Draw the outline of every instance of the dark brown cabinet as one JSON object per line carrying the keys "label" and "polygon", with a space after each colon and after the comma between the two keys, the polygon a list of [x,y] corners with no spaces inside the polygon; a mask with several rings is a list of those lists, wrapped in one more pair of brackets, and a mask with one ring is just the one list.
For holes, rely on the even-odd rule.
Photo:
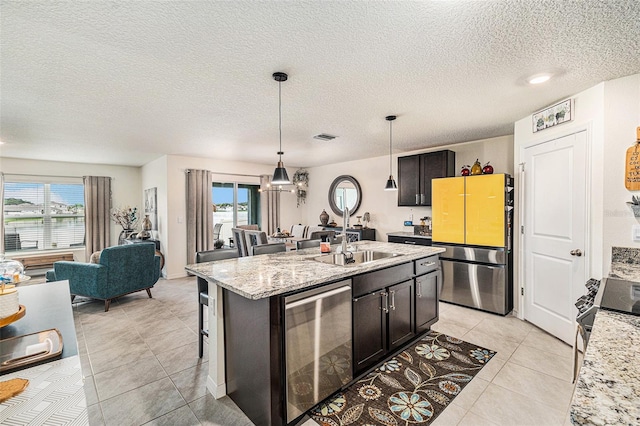
{"label": "dark brown cabinet", "polygon": [[438,317],[438,290],[440,285],[441,275],[438,270],[415,278],[415,328],[417,333],[429,329],[431,325],[437,321]]}
{"label": "dark brown cabinet", "polygon": [[431,180],[435,178],[450,177],[455,176],[455,152],[447,150],[433,152],[402,157],[398,157],[398,206],[431,206]]}
{"label": "dark brown cabinet", "polygon": [[391,351],[403,345],[415,336],[415,297],[414,284],[415,266],[413,262],[403,264],[353,277],[353,324],[354,374],[359,374],[383,358]]}
{"label": "dark brown cabinet", "polygon": [[354,323],[353,325],[354,371],[358,372],[363,370],[383,357],[387,351],[387,316],[385,311],[387,295],[384,290],[358,297],[353,299],[353,311]]}
{"label": "dark brown cabinet", "polygon": [[411,339],[415,335],[414,328],[413,313],[414,309],[413,296],[413,288],[414,286],[413,279],[405,282],[389,287],[388,329],[389,335],[389,350],[395,349]]}
{"label": "dark brown cabinet", "polygon": [[432,239],[423,237],[404,236],[396,235],[388,235],[388,242],[393,243],[409,244],[413,245],[417,245],[432,246]]}
{"label": "dark brown cabinet", "polygon": [[429,329],[431,325],[437,321],[439,315],[438,304],[440,288],[442,284],[442,275],[438,256],[433,256],[415,261],[415,332],[418,333]]}

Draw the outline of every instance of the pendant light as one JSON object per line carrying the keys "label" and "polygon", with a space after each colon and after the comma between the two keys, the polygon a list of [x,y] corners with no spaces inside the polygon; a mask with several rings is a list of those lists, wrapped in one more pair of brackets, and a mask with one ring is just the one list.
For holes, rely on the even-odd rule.
{"label": "pendant light", "polygon": [[288,176],[287,172],[283,164],[282,159],[283,152],[282,151],[282,141],[281,96],[281,83],[288,80],[288,76],[285,72],[275,72],[273,75],[274,80],[278,82],[279,92],[279,145],[280,149],[277,154],[279,155],[279,160],[275,169],[271,183],[276,185],[289,184],[291,183]]}
{"label": "pendant light", "polygon": [[390,126],[389,151],[390,174],[385,187],[385,191],[393,191],[397,190],[397,186],[392,174],[392,121],[396,119],[396,116],[387,116],[386,119],[389,123]]}

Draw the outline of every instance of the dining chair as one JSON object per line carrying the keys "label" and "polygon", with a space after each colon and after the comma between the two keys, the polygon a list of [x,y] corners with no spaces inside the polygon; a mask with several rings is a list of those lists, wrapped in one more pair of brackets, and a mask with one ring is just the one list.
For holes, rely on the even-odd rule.
{"label": "dining chair", "polygon": [[306,238],[306,236],[307,226],[299,224],[300,225],[294,225],[291,227],[290,236],[294,238],[300,238],[298,239]]}
{"label": "dining chair", "polygon": [[259,245],[267,244],[268,240],[266,232],[262,231],[248,230],[244,230],[245,242],[248,253],[250,254],[250,248],[254,246]]}
{"label": "dining chair", "polygon": [[247,247],[244,234],[246,230],[238,228],[232,228],[232,233],[235,246],[238,252],[238,257],[244,257],[248,255]]}
{"label": "dining chair", "polygon": [[320,247],[321,240],[319,239],[310,239],[308,240],[300,240],[296,241],[296,249],[299,250],[309,248]]}
{"label": "dining chair", "polygon": [[[203,358],[203,337],[208,335],[208,328],[204,328],[204,311],[208,305],[208,281],[203,278],[199,277],[197,278],[198,290],[199,316],[199,357]],[[196,263],[200,263],[234,258],[238,258],[238,252],[234,249],[217,249],[215,250],[196,252]]]}
{"label": "dining chair", "polygon": [[220,222],[215,224],[213,230],[213,240],[215,241],[219,239],[220,239],[221,228],[223,224],[223,223]]}
{"label": "dining chair", "polygon": [[315,231],[310,234],[309,239],[314,240],[316,239],[321,240],[324,235],[325,238],[326,236],[329,241],[335,237],[335,231]]}
{"label": "dining chair", "polygon": [[286,252],[286,243],[271,243],[269,244],[255,245],[250,248],[252,255],[272,254],[275,253]]}

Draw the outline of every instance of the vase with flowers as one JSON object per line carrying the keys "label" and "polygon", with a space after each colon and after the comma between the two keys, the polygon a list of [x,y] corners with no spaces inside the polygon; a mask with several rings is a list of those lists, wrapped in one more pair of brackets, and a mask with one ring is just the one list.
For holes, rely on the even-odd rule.
{"label": "vase with flowers", "polygon": [[137,207],[132,207],[127,206],[125,207],[119,207],[111,209],[111,219],[116,223],[122,227],[118,240],[119,245],[123,244],[125,239],[129,238],[133,234],[135,233],[135,228],[138,222],[137,211]]}

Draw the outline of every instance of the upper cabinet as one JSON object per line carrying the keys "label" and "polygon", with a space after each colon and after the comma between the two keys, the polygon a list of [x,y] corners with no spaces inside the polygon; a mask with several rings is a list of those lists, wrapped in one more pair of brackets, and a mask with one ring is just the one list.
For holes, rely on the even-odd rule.
{"label": "upper cabinet", "polygon": [[398,206],[431,206],[431,180],[435,178],[450,177],[455,176],[455,152],[448,150],[440,151],[401,157],[398,158]]}

